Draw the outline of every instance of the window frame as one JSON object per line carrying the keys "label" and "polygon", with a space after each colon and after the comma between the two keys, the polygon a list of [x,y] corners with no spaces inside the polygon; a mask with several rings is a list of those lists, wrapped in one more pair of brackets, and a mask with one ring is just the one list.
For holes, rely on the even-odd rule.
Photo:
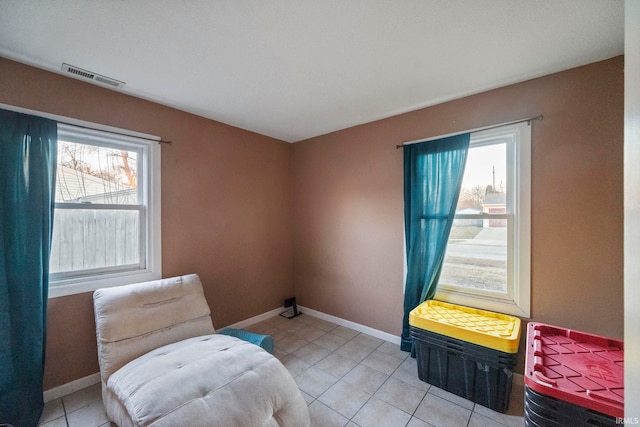
{"label": "window frame", "polygon": [[531,289],[531,264],[530,260],[531,248],[531,128],[530,121],[476,132],[471,135],[470,148],[494,144],[501,140],[505,140],[507,147],[507,212],[503,214],[493,214],[487,213],[456,215],[457,219],[479,218],[483,219],[506,219],[508,223],[507,246],[507,294],[465,288],[453,285],[439,284],[435,298],[446,302],[514,315],[526,318],[530,317]]}
{"label": "window frame", "polygon": [[140,242],[140,264],[83,270],[61,273],[50,273],[49,278],[49,297],[52,298],[86,292],[91,292],[97,289],[157,279],[161,278],[161,185],[160,178],[161,156],[157,138],[150,139],[122,134],[120,130],[112,132],[58,123],[58,139],[83,144],[136,151],[139,157],[137,163],[139,204],[122,205],[118,204],[96,204],[89,206],[79,203],[55,203],[55,209],[94,209],[137,210],[140,216],[139,236]]}

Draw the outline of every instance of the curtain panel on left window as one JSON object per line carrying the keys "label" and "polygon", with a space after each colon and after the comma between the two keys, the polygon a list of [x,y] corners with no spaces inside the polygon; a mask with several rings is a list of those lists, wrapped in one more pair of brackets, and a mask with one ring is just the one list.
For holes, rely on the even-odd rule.
{"label": "curtain panel on left window", "polygon": [[0,423],[7,423],[17,426],[37,426],[43,407],[43,379],[50,248],[52,232],[57,148],[57,121],[4,110],[0,110],[0,329]]}

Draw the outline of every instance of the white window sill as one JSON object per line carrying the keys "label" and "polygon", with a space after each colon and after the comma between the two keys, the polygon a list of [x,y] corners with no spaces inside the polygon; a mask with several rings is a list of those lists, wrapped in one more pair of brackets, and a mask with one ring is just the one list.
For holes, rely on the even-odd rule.
{"label": "white window sill", "polygon": [[49,284],[49,298],[54,298],[67,296],[82,293],[93,292],[98,289],[156,280],[161,278],[161,274],[156,273],[148,270],[133,271],[108,274],[97,276],[51,281]]}
{"label": "white window sill", "polygon": [[448,290],[440,290],[435,294],[435,299],[453,304],[476,308],[483,310],[511,315],[523,318],[530,318],[530,305],[528,299],[520,301],[498,298],[493,298],[489,296],[479,295]]}

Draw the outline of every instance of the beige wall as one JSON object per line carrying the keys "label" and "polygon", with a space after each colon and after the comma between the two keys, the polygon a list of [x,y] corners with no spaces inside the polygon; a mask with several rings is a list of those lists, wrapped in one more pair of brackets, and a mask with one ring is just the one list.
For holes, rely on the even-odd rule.
{"label": "beige wall", "polygon": [[[157,135],[175,144],[162,147],[163,276],[194,272],[201,274],[217,328],[280,307],[282,299],[296,293],[301,305],[397,335],[401,331],[403,258],[402,153],[394,145],[407,141],[543,114],[544,120],[534,124],[532,136],[533,189],[532,236],[533,319],[620,338],[623,332],[622,293],[622,224],[623,58],[617,58],[322,136],[293,145],[0,58],[0,102],[22,107]],[[45,390],[97,372],[94,325],[90,293],[50,299]]]}
{"label": "beige wall", "polygon": [[[252,133],[166,107],[0,58],[0,103],[51,113],[161,136],[164,140],[172,140],[174,145],[162,147],[162,206],[163,276],[194,272],[201,275],[207,299],[213,311],[214,325],[220,327],[269,311],[281,305],[283,299],[292,295],[291,240],[290,147],[287,143]],[[44,386],[48,389],[97,372],[98,368],[91,293],[49,299],[48,334]]]}
{"label": "beige wall", "polygon": [[402,150],[396,150],[395,144],[544,114],[544,120],[534,122],[532,132],[532,316],[533,320],[620,338],[623,334],[623,57],[612,59],[329,134],[293,144],[294,251],[294,284],[301,305],[397,335],[401,334],[403,271],[403,189]]}

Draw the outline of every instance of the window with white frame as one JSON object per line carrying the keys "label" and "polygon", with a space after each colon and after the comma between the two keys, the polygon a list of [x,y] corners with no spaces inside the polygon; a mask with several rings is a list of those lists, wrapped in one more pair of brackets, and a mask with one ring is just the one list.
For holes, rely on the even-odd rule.
{"label": "window with white frame", "polygon": [[90,291],[100,288],[160,278],[160,211],[159,172],[160,160],[157,142],[125,135],[59,124],[54,221],[50,265],[50,296],[57,296]]}
{"label": "window with white frame", "polygon": [[530,316],[530,189],[531,185],[530,134],[530,123],[505,126],[472,134],[463,181],[454,221],[448,243],[436,298],[443,301],[526,317]]}

